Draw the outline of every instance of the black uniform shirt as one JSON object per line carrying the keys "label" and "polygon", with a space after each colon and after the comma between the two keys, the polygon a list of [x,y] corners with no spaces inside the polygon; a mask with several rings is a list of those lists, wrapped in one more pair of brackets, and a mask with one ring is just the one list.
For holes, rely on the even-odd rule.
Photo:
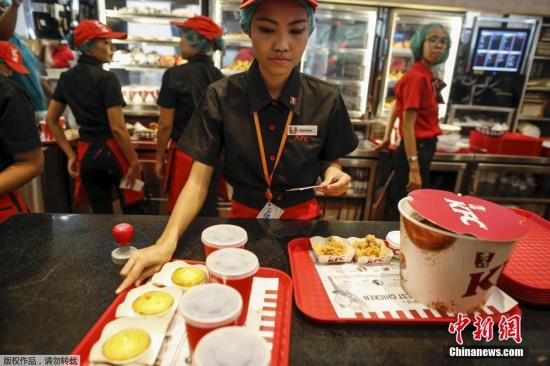
{"label": "black uniform shirt", "polygon": [[157,103],[161,107],[175,109],[174,123],[171,134],[171,138],[177,141],[181,136],[199,101],[207,86],[213,82],[222,79],[224,76],[214,65],[210,56],[206,55],[196,55],[188,58],[188,63],[168,69],[164,74],[161,88]]}
{"label": "black uniform shirt", "polygon": [[80,138],[87,141],[99,138],[104,139],[112,136],[107,117],[107,109],[116,106],[126,106],[122,95],[120,83],[115,74],[102,68],[102,63],[93,57],[83,54],[79,57],[78,63],[74,68],[62,73],[52,98],[60,103],[69,105],[80,127]]}
{"label": "black uniform shirt", "polygon": [[0,74],[0,171],[2,171],[14,162],[14,155],[34,150],[41,146],[38,130],[35,121],[33,109],[29,99],[23,90],[10,79]]}
{"label": "black uniform shirt", "polygon": [[273,168],[289,110],[294,112],[292,125],[310,125],[318,127],[317,136],[289,136],[272,182],[273,202],[283,208],[307,201],[314,196],[314,191],[284,192],[290,188],[314,185],[327,162],[335,160],[351,152],[357,147],[358,141],[342,98],[336,87],[312,77],[302,74],[295,68],[277,100],[272,100],[259,70],[258,63],[254,62],[249,71],[216,82],[208,87],[177,147],[196,160],[211,166],[215,165],[222,150],[225,149],[225,167],[224,176],[234,188],[234,199],[258,210],[266,204],[265,193],[267,187],[263,172],[257,136],[252,112],[258,112],[269,173]]}

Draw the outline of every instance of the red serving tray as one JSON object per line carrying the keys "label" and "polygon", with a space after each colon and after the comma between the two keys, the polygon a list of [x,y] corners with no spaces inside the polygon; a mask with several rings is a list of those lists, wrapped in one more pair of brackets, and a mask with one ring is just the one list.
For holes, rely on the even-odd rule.
{"label": "red serving tray", "polygon": [[519,209],[512,209],[518,214],[526,218],[529,231],[525,237],[519,240],[512,254],[503,271],[498,283],[499,287],[520,301],[540,305],[545,305],[550,304],[550,271],[547,270],[550,265],[550,252],[548,252],[550,240],[550,222],[539,216],[531,212]]}
{"label": "red serving tray", "polygon": [[[309,238],[298,238],[289,242],[288,248],[294,288],[294,297],[297,306],[302,313],[313,320],[325,323],[377,324],[448,324],[456,320],[456,316],[451,314],[440,312],[444,317],[438,317],[437,314],[428,310],[423,310],[428,317],[424,318],[415,312],[410,310],[415,319],[407,318],[402,311],[397,311],[399,317],[395,318],[391,316],[390,312],[384,312],[385,317],[381,318],[375,313],[371,313],[372,318],[357,317],[359,318],[339,318],[336,313],[329,299],[309,253],[311,246]],[[492,308],[493,313],[487,313],[483,311],[479,311],[480,316],[490,316],[498,323],[502,314],[498,312],[495,308]],[[509,316],[522,314],[518,305],[505,314]]]}
{"label": "red serving tray", "polygon": [[[290,334],[292,314],[292,280],[287,274],[275,269],[261,267],[256,274],[255,277],[274,278],[279,278],[279,285],[276,308],[275,326],[271,362],[271,366],[288,365],[290,342]],[[115,319],[116,309],[123,301],[131,287],[117,296],[113,302],[106,310],[72,352],[71,355],[80,355],[81,366],[89,366],[89,356],[92,346],[99,340],[103,328],[111,321]],[[204,262],[185,260],[191,264],[204,264]]]}

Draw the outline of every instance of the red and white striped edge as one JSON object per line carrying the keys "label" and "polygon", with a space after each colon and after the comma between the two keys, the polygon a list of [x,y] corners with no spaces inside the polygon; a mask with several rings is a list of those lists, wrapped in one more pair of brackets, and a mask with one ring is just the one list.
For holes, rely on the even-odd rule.
{"label": "red and white striped edge", "polygon": [[[441,312],[434,309],[419,309],[417,310],[404,310],[367,312],[369,313],[357,312],[355,314],[357,319],[389,320],[422,320],[431,319],[454,318],[457,314],[449,312]],[[493,306],[485,306],[479,311],[471,315],[492,316],[490,315],[500,314],[497,308]]]}
{"label": "red and white striped edge", "polygon": [[246,327],[259,333],[267,341],[270,351],[273,347],[273,342],[275,333],[276,321],[276,311],[279,283],[278,278],[272,278],[254,277],[252,289],[250,297],[249,308],[246,323]]}

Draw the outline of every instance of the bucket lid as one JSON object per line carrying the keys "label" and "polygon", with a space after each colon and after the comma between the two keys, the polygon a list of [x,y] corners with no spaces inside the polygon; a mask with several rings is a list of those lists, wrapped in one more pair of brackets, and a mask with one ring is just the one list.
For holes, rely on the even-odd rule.
{"label": "bucket lid", "polygon": [[431,189],[421,189],[409,193],[409,204],[413,210],[429,221],[453,233],[460,235],[471,235],[481,240],[507,242],[517,240],[526,235],[528,231],[525,219],[507,208],[482,199],[470,196],[459,196],[451,192]]}
{"label": "bucket lid", "polygon": [[211,247],[220,249],[221,248],[225,248],[238,246],[246,244],[248,238],[247,233],[244,229],[235,225],[222,224],[209,227],[202,232],[201,239],[204,244]]}
{"label": "bucket lid", "polygon": [[216,329],[205,336],[199,341],[193,355],[193,366],[243,366],[250,365],[265,366],[269,365],[270,358],[270,354],[267,343],[258,333],[253,332],[245,327],[235,326]]}

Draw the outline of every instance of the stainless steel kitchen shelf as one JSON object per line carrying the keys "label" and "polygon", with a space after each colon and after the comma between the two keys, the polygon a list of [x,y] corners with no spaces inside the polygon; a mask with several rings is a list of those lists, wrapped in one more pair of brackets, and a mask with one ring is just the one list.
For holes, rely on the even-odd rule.
{"label": "stainless steel kitchen shelf", "polygon": [[146,24],[169,24],[173,21],[184,21],[187,17],[176,17],[172,15],[168,16],[157,15],[135,14],[122,14],[115,10],[105,10],[105,16],[108,18],[113,18],[122,20],[128,22]]}
{"label": "stainless steel kitchen shelf", "polygon": [[392,53],[392,55],[402,57],[412,57],[414,56],[411,50],[407,48],[393,48]]}
{"label": "stainless steel kitchen shelf", "polygon": [[357,48],[348,48],[326,47],[317,47],[311,46],[313,47],[308,47],[308,51],[315,52],[320,52],[327,53],[331,52],[335,53],[356,54],[363,55],[369,51],[369,50],[362,48],[361,49]]}
{"label": "stainless steel kitchen shelf", "polygon": [[525,120],[543,122],[550,122],[550,117],[536,117],[524,116],[520,116],[519,115],[518,120]]}
{"label": "stainless steel kitchen shelf", "polygon": [[228,46],[234,46],[246,48],[247,46],[248,48],[252,47],[252,43],[250,39],[230,38],[228,38],[224,37],[225,45]]}
{"label": "stainless steel kitchen shelf", "polygon": [[112,69],[124,69],[130,71],[157,71],[162,72],[169,68],[168,67],[156,66],[147,66],[129,65],[125,65],[116,63],[112,63],[108,66]]}
{"label": "stainless steel kitchen shelf", "polygon": [[527,87],[526,89],[527,91],[542,92],[550,92],[550,87]]}
{"label": "stainless steel kitchen shelf", "polygon": [[123,109],[124,115],[129,116],[133,116],[140,117],[138,116],[149,117],[155,117],[160,115],[160,111],[158,106],[154,105],[147,105],[139,106],[129,105]]}
{"label": "stainless steel kitchen shelf", "polygon": [[178,41],[158,40],[145,40],[147,39],[139,40],[135,40],[131,39],[121,40],[114,39],[111,41],[115,44],[152,44],[161,45],[174,46],[178,46],[179,42]]}

